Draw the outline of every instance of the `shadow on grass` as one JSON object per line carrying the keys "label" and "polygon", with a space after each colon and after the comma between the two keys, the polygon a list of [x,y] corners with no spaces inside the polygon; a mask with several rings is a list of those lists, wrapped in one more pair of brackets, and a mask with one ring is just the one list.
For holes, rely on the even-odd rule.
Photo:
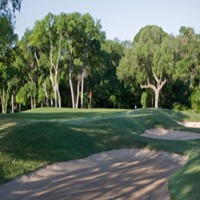
{"label": "shadow on grass", "polygon": [[[25,113],[13,115],[0,116],[1,124],[6,123],[14,120],[17,125],[5,127],[0,132],[0,184],[22,174],[27,173],[37,168],[53,162],[63,161],[86,157],[94,153],[113,149],[130,148],[134,147],[141,148],[148,148],[161,151],[173,152],[193,157],[200,155],[200,140],[190,141],[166,141],[155,139],[146,138],[139,135],[146,129],[156,127],[171,128],[181,130],[189,130],[176,123],[177,118],[184,120],[188,117],[182,113],[178,113],[175,121],[173,112],[167,111],[163,109],[136,109],[138,110],[114,112],[103,112],[99,113],[96,111],[89,113],[82,112],[70,113]],[[76,117],[83,118],[89,118],[84,123],[76,124],[53,122],[38,122],[30,123],[24,122],[24,119],[60,119],[64,118],[71,119],[76,119]],[[186,187],[188,183],[184,182],[182,187]],[[94,116],[99,118],[94,120]],[[195,129],[196,133],[200,129]],[[183,172],[178,178],[183,175]]]}
{"label": "shadow on grass", "polygon": [[94,153],[108,150],[133,146],[138,146],[141,145],[139,141],[138,145],[136,140],[132,145],[128,139],[130,134],[117,134],[111,126],[107,127],[100,127],[98,128],[90,126],[78,126],[60,123],[43,123],[35,123],[22,126],[16,126],[11,128],[7,128],[1,131],[0,148],[0,169],[1,183],[13,178],[16,176],[30,171],[45,164],[59,161],[63,161],[85,157]]}
{"label": "shadow on grass", "polygon": [[146,147],[152,149],[184,154],[194,149],[199,147],[200,142],[185,142],[156,140],[142,137],[135,133],[129,132],[127,134],[128,129],[124,130],[114,126],[109,126],[95,127],[91,126],[83,127],[63,124],[61,123],[35,123],[24,126],[20,126],[13,132],[9,132],[3,136],[0,141],[0,150],[2,158],[0,160],[0,167],[1,183],[11,179],[19,175],[26,173],[46,164],[61,161],[74,160],[72,159],[82,158],[98,152],[114,149],[133,148],[131,147],[144,148]]}
{"label": "shadow on grass", "polygon": [[77,119],[86,118],[91,117],[89,118],[96,117],[102,117],[110,115],[114,115],[122,113],[124,113],[124,110],[110,109],[77,109],[79,110],[60,108],[37,108],[39,109],[28,110],[28,111],[12,114],[0,115],[0,119],[25,119],[33,119],[38,120],[45,119],[49,120],[50,119]]}
{"label": "shadow on grass", "polygon": [[195,156],[187,163],[185,167],[180,170],[177,174],[170,178],[169,184],[169,188],[171,193],[172,199],[188,199],[195,200],[200,199],[199,187],[200,179],[199,173],[200,171],[200,151],[198,154],[196,151],[196,156]]}

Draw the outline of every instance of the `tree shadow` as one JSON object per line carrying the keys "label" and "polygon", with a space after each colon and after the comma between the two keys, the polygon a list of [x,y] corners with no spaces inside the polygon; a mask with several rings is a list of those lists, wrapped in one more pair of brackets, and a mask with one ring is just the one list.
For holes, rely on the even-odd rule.
{"label": "tree shadow", "polygon": [[42,168],[37,171],[16,179],[12,181],[0,186],[0,198],[5,200],[10,199],[22,199],[26,198],[33,199],[49,199],[47,200],[60,199],[120,199],[124,200],[129,199],[149,199],[168,199],[167,182],[169,177],[182,166],[179,162],[172,157],[169,157],[162,153],[149,152],[141,153],[135,150],[125,150],[122,152],[116,150],[93,155],[85,159],[70,161],[66,163],[61,163],[55,164]]}
{"label": "tree shadow", "polygon": [[[35,122],[33,123],[23,122],[23,119],[16,120],[16,125],[0,130],[0,149],[1,155],[5,156],[4,159],[0,159],[0,182],[2,183],[20,175],[25,174],[37,168],[53,162],[72,160],[85,157],[95,153],[112,149],[130,148],[134,147],[141,148],[146,148],[178,153],[180,154],[195,155],[199,153],[199,145],[200,141],[186,141],[182,142],[176,141],[164,141],[141,137],[139,134],[146,128],[152,128],[157,126],[166,127],[172,127],[177,129],[182,127],[164,110],[158,109],[159,110],[150,109],[142,110],[136,109],[122,115],[118,112],[113,119],[105,116],[95,121],[88,120],[87,123],[79,124],[73,124],[62,122]],[[110,197],[110,199],[114,198],[123,199],[133,198],[128,196],[136,190],[129,188],[129,184],[127,184],[127,189],[124,190],[123,194],[118,194],[118,196]],[[109,191],[116,191],[114,194],[121,190],[121,186],[115,185],[113,180],[113,184],[110,184],[104,188],[105,194],[110,195]],[[89,182],[95,194],[95,199],[101,199],[102,194],[98,194],[97,189],[93,188],[93,182]],[[65,198],[59,189],[57,194],[61,194],[60,199]],[[88,167],[86,171],[97,170],[92,168]],[[10,175],[9,173],[15,171],[15,174]],[[106,176],[103,180],[110,174],[105,172]],[[128,176],[124,179],[128,181]],[[182,118],[187,117],[183,114]],[[81,176],[78,171],[76,173]],[[62,188],[62,184],[58,187]],[[87,182],[82,180],[83,183]]]}

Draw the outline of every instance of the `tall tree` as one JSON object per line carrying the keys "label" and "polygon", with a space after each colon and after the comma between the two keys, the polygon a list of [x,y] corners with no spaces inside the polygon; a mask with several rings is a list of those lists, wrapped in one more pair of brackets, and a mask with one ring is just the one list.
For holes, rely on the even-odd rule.
{"label": "tall tree", "polygon": [[140,84],[142,89],[145,88],[149,88],[153,90],[155,95],[155,108],[157,108],[159,103],[159,98],[160,92],[163,87],[166,83],[168,78],[173,70],[174,60],[173,55],[174,57],[173,48],[172,37],[168,35],[160,27],[156,26],[147,26],[142,28],[139,33],[135,37],[133,43],[132,48],[128,50],[121,62],[118,69],[118,75],[119,79],[124,80],[127,78],[133,78],[133,80]]}
{"label": "tall tree", "polygon": [[[194,107],[198,108],[198,99],[200,87],[200,56],[199,52],[200,46],[200,37],[197,33],[196,35],[194,29],[189,27],[181,27],[179,31],[180,33],[176,38],[174,45],[176,50],[176,73],[174,73],[176,80],[179,80],[179,82],[182,82],[183,87],[183,91],[181,96],[182,102],[188,103],[187,104],[183,106],[190,106],[190,96],[192,95],[191,101],[192,105],[192,107]],[[187,90],[185,89],[188,88]]]}
{"label": "tall tree", "polygon": [[8,63],[12,58],[12,50],[17,40],[17,36],[14,32],[14,28],[12,22],[4,16],[1,16],[0,19],[0,27],[2,27],[4,28],[0,28],[0,62],[3,63]]}
{"label": "tall tree", "polygon": [[106,41],[102,43],[102,48],[100,53],[101,55],[101,59],[100,64],[93,68],[91,74],[89,75],[90,85],[86,85],[93,91],[94,96],[93,103],[94,106],[103,107],[111,107],[120,108],[124,107],[129,108],[127,107],[132,107],[133,100],[135,100],[134,96],[132,95],[133,99],[130,100],[128,97],[131,95],[130,87],[125,87],[123,81],[121,82],[118,80],[116,72],[118,66],[121,59],[123,55],[125,46],[123,45],[121,41],[116,40],[114,41],[110,40],[106,40]]}
{"label": "tall tree", "polygon": [[15,10],[20,11],[21,7],[21,4],[22,0],[1,0],[0,3],[0,17],[2,16],[6,16],[8,19],[13,20],[13,19],[15,16],[15,11],[17,11]]}
{"label": "tall tree", "polygon": [[59,67],[61,56],[62,50],[62,46],[63,38],[62,34],[58,28],[58,17],[50,13],[42,20],[41,21],[37,21],[33,30],[33,32],[31,36],[31,45],[32,45],[39,49],[40,53],[44,55],[48,58],[49,58],[49,75],[54,93],[54,103],[55,107],[61,107],[61,99],[58,79],[59,81],[59,74],[60,72]]}
{"label": "tall tree", "polygon": [[15,12],[15,10],[16,10],[20,11],[21,5],[22,0],[1,0],[0,5],[0,10],[2,10],[11,9],[9,3],[10,3],[12,7],[12,11]]}
{"label": "tall tree", "polygon": [[[101,30],[101,26],[99,21],[95,22],[93,18],[88,14],[81,15],[80,13],[73,13],[69,14],[61,14],[62,24],[62,30],[63,36],[65,40],[64,44],[65,54],[64,56],[68,65],[68,73],[70,89],[71,93],[72,105],[73,108],[78,108],[79,99],[81,95],[81,107],[83,107],[84,80],[86,76],[89,72],[91,67],[95,66],[95,58],[97,57],[101,47],[100,45],[102,40],[104,40],[105,35]],[[76,93],[74,87],[75,82],[77,86],[76,89]]]}
{"label": "tall tree", "polygon": [[[77,60],[76,49],[78,44],[78,40],[81,38],[80,25],[80,20],[81,16],[79,13],[75,13],[69,14],[61,13],[59,20],[59,29],[62,34],[62,36],[64,39],[63,57],[64,57],[68,70],[69,83],[71,95],[72,105],[73,108],[77,107],[76,106],[76,97],[74,87],[74,82],[73,77],[76,65],[79,64],[79,60],[77,63],[78,58]],[[78,76],[76,76],[78,80],[77,87],[78,89],[80,85],[80,82]]]}
{"label": "tall tree", "polygon": [[104,39],[104,34],[101,30],[102,27],[101,26],[100,21],[95,22],[93,18],[88,14],[84,14],[82,17],[81,21],[82,23],[82,31],[81,46],[81,50],[80,55],[81,53],[81,57],[80,59],[82,63],[81,66],[81,108],[83,108],[84,86],[84,79],[86,78],[87,74],[90,70],[89,68],[94,67],[90,65],[93,65],[97,63],[94,63],[94,59],[96,56],[97,58],[100,51],[101,45],[101,43]]}
{"label": "tall tree", "polygon": [[6,114],[8,97],[9,96],[7,93],[9,77],[9,71],[11,71],[12,65],[12,63],[14,59],[14,55],[13,50],[15,46],[17,40],[17,36],[18,35],[14,34],[14,28],[12,22],[5,16],[0,16],[0,27],[4,27],[0,29],[0,83],[1,81],[0,88],[0,95],[2,107],[2,112]]}
{"label": "tall tree", "polygon": [[23,62],[23,66],[21,66],[24,70],[24,76],[27,84],[27,94],[31,101],[31,109],[35,108],[37,104],[37,97],[38,79],[38,73],[39,75],[38,69],[39,71],[37,63],[36,54],[37,49],[33,46],[31,46],[30,41],[30,36],[32,33],[31,31],[27,30],[26,31],[22,39],[19,43],[20,52],[22,61]]}

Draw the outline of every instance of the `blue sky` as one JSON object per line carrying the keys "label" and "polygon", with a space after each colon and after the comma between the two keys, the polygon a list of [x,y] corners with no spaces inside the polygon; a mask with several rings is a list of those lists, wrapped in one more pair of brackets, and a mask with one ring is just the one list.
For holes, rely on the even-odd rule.
{"label": "blue sky", "polygon": [[166,33],[177,35],[181,26],[186,26],[193,27],[197,33],[200,33],[200,0],[23,0],[22,5],[21,12],[16,14],[16,32],[19,36],[21,38],[26,28],[33,28],[35,21],[41,19],[49,12],[56,14],[63,12],[69,13],[73,12],[90,13],[94,19],[101,19],[102,30],[106,32],[107,38],[112,39],[117,38],[121,40],[133,40],[134,37],[142,27],[153,24],[161,26]]}

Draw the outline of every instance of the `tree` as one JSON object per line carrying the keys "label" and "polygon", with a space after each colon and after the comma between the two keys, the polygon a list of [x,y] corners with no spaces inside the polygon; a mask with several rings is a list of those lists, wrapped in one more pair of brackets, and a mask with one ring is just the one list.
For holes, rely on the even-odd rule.
{"label": "tree", "polygon": [[15,11],[17,11],[15,10],[20,11],[21,7],[21,4],[22,0],[1,0],[0,5],[0,17],[5,16],[10,20],[13,19],[14,15],[15,17]]}
{"label": "tree", "polygon": [[155,108],[158,107],[160,91],[166,83],[168,77],[172,74],[173,70],[174,61],[173,44],[173,38],[163,31],[161,27],[155,26],[147,26],[142,28],[139,32],[135,37],[133,43],[132,48],[128,49],[118,68],[118,76],[120,80],[125,80],[130,78],[137,83],[140,84],[141,89],[145,88],[149,90],[149,88],[153,90],[155,95]]}
{"label": "tree", "polygon": [[11,9],[9,3],[11,4],[12,8],[12,10],[10,11],[15,12],[15,10],[20,11],[21,7],[21,4],[22,0],[1,0],[0,5],[0,9],[1,11],[4,10],[2,11],[6,10]]}
{"label": "tree", "polygon": [[30,30],[26,30],[21,40],[18,44],[18,53],[16,57],[16,61],[15,64],[16,66],[19,70],[22,76],[23,73],[23,78],[24,82],[22,84],[22,88],[25,84],[26,86],[27,97],[30,101],[31,109],[33,109],[36,107],[37,103],[37,99],[38,91],[37,93],[38,83],[38,69],[37,62],[35,56],[36,52],[36,48],[32,47],[30,43],[30,36],[32,32]]}
{"label": "tree", "polygon": [[[76,69],[80,66],[80,60],[78,56],[77,47],[79,42],[81,38],[81,29],[80,25],[81,23],[80,21],[81,17],[80,13],[76,13],[66,14],[62,13],[60,17],[60,24],[59,28],[62,33],[62,35],[64,39],[64,47],[63,52],[64,52],[63,56],[67,67],[66,67],[68,71],[69,84],[70,88],[72,105],[73,108],[78,108],[79,93],[80,83],[80,71]],[[74,89],[74,76],[76,77],[77,83],[77,96]],[[77,71],[79,72],[77,75]]]}
{"label": "tree", "polygon": [[12,71],[12,63],[14,60],[14,55],[13,51],[17,40],[17,37],[15,33],[14,35],[14,29],[11,21],[4,16],[0,16],[0,27],[4,27],[0,29],[0,96],[2,108],[2,112],[5,113],[7,112],[7,105],[9,97],[8,90],[8,83],[10,78],[11,78],[9,73]]}
{"label": "tree", "polygon": [[[92,104],[98,107],[111,107],[120,108],[124,107],[128,108],[132,106],[133,100],[132,98],[130,102],[129,95],[131,94],[130,87],[125,87],[123,83],[118,80],[116,73],[117,67],[123,55],[125,46],[124,45],[121,41],[117,40],[114,41],[110,40],[105,40],[107,41],[103,42],[101,46],[102,46],[100,54],[101,56],[101,60],[99,61],[99,65],[92,69],[92,71],[88,78],[89,78],[89,85],[87,85],[93,92],[95,97]],[[132,95],[133,99],[134,95]]]}
{"label": "tree", "polygon": [[181,33],[176,37],[174,45],[176,50],[176,72],[174,73],[175,77],[175,79],[182,83],[182,94],[180,98],[182,99],[182,103],[185,106],[189,107],[190,105],[190,95],[191,97],[191,101],[192,107],[198,108],[199,101],[197,100],[199,95],[200,81],[200,56],[199,52],[200,46],[200,35],[196,34],[195,33],[194,29],[189,27],[181,27],[179,31]]}
{"label": "tree", "polygon": [[9,97],[9,86],[12,82],[9,82],[9,74],[8,74],[12,67],[12,62],[14,59],[13,49],[15,45],[17,40],[17,36],[14,32],[14,23],[13,25],[14,19],[14,14],[16,10],[20,11],[21,1],[22,0],[1,0],[0,5],[0,28],[1,26],[0,33],[0,78],[1,82],[0,91],[0,96],[2,108],[2,112],[5,113],[7,112],[7,105]]}
{"label": "tree", "polygon": [[10,62],[10,59],[11,61],[13,57],[12,54],[12,50],[14,46],[15,45],[17,40],[17,36],[14,32],[14,28],[10,20],[8,20],[5,16],[1,16],[0,19],[0,27],[4,27],[0,29],[0,62],[2,63],[6,63]]}
{"label": "tree", "polygon": [[59,28],[59,21],[58,17],[50,13],[42,20],[41,21],[37,21],[30,37],[30,44],[38,49],[41,55],[39,56],[45,56],[49,61],[48,60],[49,68],[49,75],[54,93],[54,103],[55,107],[61,107],[61,99],[58,79],[59,81],[60,69],[59,71],[62,50],[63,36],[61,31]]}
{"label": "tree", "polygon": [[[65,55],[64,55],[68,68],[68,73],[70,89],[72,102],[72,108],[78,108],[79,104],[79,97],[81,100],[81,107],[83,107],[84,87],[84,80],[90,72],[92,67],[96,65],[97,61],[96,56],[97,58],[101,47],[101,41],[103,41],[105,36],[101,30],[101,26],[99,21],[95,22],[93,18],[88,14],[81,15],[80,13],[74,13],[70,14],[61,14],[62,28],[62,33],[65,40],[64,45],[64,49]],[[77,86],[76,93],[74,87],[75,82]]]}
{"label": "tree", "polygon": [[84,83],[84,79],[86,78],[87,74],[87,72],[91,71],[87,68],[94,67],[89,65],[94,65],[96,64],[94,60],[96,60],[93,58],[97,57],[101,47],[101,43],[104,39],[104,34],[101,30],[102,26],[101,28],[100,20],[95,23],[94,19],[88,14],[84,14],[81,19],[82,25],[82,43],[80,48],[81,60],[82,63],[81,68],[81,108],[83,108],[83,103]]}

